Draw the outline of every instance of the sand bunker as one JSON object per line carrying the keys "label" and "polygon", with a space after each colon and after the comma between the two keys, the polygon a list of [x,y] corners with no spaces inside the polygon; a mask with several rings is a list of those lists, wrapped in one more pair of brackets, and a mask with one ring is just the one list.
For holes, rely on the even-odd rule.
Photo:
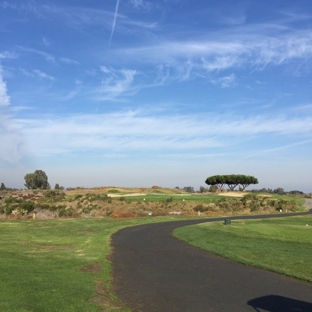
{"label": "sand bunker", "polygon": [[144,193],[132,193],[128,194],[108,194],[109,197],[121,197],[136,196],[146,196],[146,194]]}
{"label": "sand bunker", "polygon": [[227,192],[223,193],[220,193],[217,195],[224,196],[238,197],[242,197],[248,193],[245,192]]}

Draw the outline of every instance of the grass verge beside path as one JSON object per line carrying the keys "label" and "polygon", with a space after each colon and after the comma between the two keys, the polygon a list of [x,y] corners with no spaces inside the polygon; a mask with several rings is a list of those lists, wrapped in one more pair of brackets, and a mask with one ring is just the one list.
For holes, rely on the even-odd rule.
{"label": "grass verge beside path", "polygon": [[231,225],[225,225],[219,222],[209,223],[179,228],[174,231],[174,236],[200,248],[229,259],[238,262],[256,267],[265,269],[307,281],[312,283],[312,267],[311,263],[312,255],[312,216],[301,216],[278,219],[248,220],[232,220]]}
{"label": "grass verge beside path", "polygon": [[106,258],[110,252],[110,235],[122,228],[147,223],[177,220],[172,217],[164,218],[114,219],[73,219],[51,220],[0,220],[0,290],[0,312],[18,312],[33,311],[37,312],[68,311],[86,311],[90,312],[99,311],[120,312],[129,310],[121,306],[117,299],[112,297],[107,290],[110,284],[111,270],[109,262]]}

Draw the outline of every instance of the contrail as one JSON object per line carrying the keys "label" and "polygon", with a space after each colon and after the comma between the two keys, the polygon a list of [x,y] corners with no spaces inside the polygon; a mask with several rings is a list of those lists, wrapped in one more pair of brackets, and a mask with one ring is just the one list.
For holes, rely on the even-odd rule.
{"label": "contrail", "polygon": [[109,46],[110,46],[113,35],[115,28],[117,15],[118,13],[118,9],[120,0],[117,0],[115,12],[114,17],[112,28],[112,29],[109,42]]}

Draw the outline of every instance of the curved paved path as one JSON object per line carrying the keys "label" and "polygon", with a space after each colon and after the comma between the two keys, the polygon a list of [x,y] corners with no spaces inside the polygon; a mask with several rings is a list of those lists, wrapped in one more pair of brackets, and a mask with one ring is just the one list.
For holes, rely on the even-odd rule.
{"label": "curved paved path", "polygon": [[[112,235],[112,243],[113,251],[111,258],[113,269],[113,281],[114,293],[129,307],[135,312],[166,312],[181,311],[202,312],[215,311],[237,312],[252,311],[289,312],[312,311],[312,284],[303,282],[267,271],[250,267],[230,261],[184,243],[171,236],[172,231],[177,227],[205,222],[225,220],[223,218],[214,218],[214,219],[179,221],[159,223],[139,226],[124,229]],[[259,217],[232,217],[231,219],[261,218]],[[312,199],[305,205],[312,209]],[[275,217],[284,217],[287,215],[275,215]],[[260,217],[274,217],[270,215]]]}

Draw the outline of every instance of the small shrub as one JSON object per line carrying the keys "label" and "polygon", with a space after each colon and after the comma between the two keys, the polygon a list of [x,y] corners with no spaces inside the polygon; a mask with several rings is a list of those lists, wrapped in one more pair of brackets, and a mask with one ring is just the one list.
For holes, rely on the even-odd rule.
{"label": "small shrub", "polygon": [[36,205],[35,204],[35,209],[43,209],[50,210],[50,205],[48,204],[41,203]]}
{"label": "small shrub", "polygon": [[28,211],[26,212],[28,213],[34,210],[35,207],[33,202],[25,201],[23,203],[22,201],[19,205],[19,209],[22,210]]}
{"label": "small shrub", "polygon": [[170,197],[165,200],[166,203],[170,203],[173,202],[173,197]]}
{"label": "small shrub", "polygon": [[251,207],[250,208],[250,212],[255,212],[260,210],[260,204],[258,203],[252,203]]}
{"label": "small shrub", "polygon": [[21,200],[17,198],[13,197],[9,197],[4,200],[5,204],[17,203],[21,202]]}
{"label": "small shrub", "polygon": [[77,194],[75,195],[74,195],[73,199],[76,200],[80,199],[80,198],[84,196],[81,194]]}
{"label": "small shrub", "polygon": [[208,209],[201,204],[196,205],[193,209],[194,211],[199,212],[203,212],[207,210]]}
{"label": "small shrub", "polygon": [[71,217],[73,216],[75,212],[73,208],[71,207],[65,207],[65,209],[63,205],[62,207],[59,211],[59,217]]}
{"label": "small shrub", "polygon": [[15,209],[10,213],[15,216],[21,215],[24,215],[28,213],[28,211],[24,209],[18,208],[20,209]]}

